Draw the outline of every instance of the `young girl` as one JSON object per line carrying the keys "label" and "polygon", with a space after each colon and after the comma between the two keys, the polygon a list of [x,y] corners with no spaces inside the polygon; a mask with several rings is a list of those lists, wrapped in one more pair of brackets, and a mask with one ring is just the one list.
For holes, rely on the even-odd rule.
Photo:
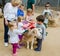
{"label": "young girl", "polygon": [[25,31],[24,24],[23,26],[22,20],[23,22],[23,17],[21,16],[19,16],[17,21],[18,23],[18,28],[20,32],[20,34],[18,36],[20,40],[19,43],[18,47],[19,45],[19,48],[21,48],[23,36],[23,34]]}
{"label": "young girl", "polygon": [[13,56],[17,56],[17,49],[19,40],[18,35],[20,32],[17,28],[17,26],[16,22],[9,22],[8,27],[9,25],[9,29],[8,34],[10,38],[9,40],[11,40],[9,42],[11,43],[13,50]]}
{"label": "young girl", "polygon": [[27,11],[26,18],[25,18],[27,22],[31,22],[29,21],[33,20],[33,16],[32,13],[33,13],[32,9],[27,9]]}
{"label": "young girl", "polygon": [[33,13],[32,9],[28,9],[27,12],[27,14],[25,18],[25,21],[23,22],[26,27],[31,29],[35,27],[34,24],[35,24],[32,13]]}

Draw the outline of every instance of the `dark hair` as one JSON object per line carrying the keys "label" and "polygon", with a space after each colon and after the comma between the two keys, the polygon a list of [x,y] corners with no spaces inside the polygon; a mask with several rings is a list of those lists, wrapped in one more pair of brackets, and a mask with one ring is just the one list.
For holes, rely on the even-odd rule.
{"label": "dark hair", "polygon": [[20,21],[25,19],[22,17],[22,16],[18,16],[18,17],[17,21],[20,22],[22,22]]}
{"label": "dark hair", "polygon": [[24,4],[21,4],[21,6],[24,6]]}
{"label": "dark hair", "polygon": [[50,2],[48,2],[45,4],[50,4]]}
{"label": "dark hair", "polygon": [[24,6],[24,4],[20,4],[22,5],[19,5],[19,7]]}
{"label": "dark hair", "polygon": [[44,18],[45,19],[43,15],[40,15],[36,17],[36,20],[40,22],[44,22]]}
{"label": "dark hair", "polygon": [[45,4],[45,8],[47,4],[51,5],[50,2],[48,2]]}

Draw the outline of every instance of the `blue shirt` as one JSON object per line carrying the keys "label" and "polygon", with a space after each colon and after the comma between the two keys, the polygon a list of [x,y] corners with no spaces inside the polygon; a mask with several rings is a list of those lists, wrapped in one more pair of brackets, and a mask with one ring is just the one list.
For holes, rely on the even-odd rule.
{"label": "blue shirt", "polygon": [[18,8],[17,15],[18,16],[24,16],[24,11]]}

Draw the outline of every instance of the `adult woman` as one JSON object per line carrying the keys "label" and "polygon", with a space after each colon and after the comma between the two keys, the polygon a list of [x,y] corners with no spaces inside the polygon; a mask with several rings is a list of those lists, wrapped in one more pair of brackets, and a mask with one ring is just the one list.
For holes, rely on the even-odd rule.
{"label": "adult woman", "polygon": [[4,7],[4,42],[5,46],[8,46],[8,33],[7,35],[8,31],[8,22],[12,21],[17,19],[17,8],[18,10],[17,6],[19,5],[20,1],[21,0],[11,0],[11,2],[7,3],[6,4]]}
{"label": "adult woman", "polygon": [[29,9],[29,8],[33,10],[33,14],[34,14],[35,4],[35,0],[27,0],[27,9]]}

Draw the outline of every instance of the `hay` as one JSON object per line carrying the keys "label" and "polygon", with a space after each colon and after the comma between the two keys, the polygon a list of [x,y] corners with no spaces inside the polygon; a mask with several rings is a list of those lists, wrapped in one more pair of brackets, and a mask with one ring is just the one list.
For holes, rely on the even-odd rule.
{"label": "hay", "polygon": [[60,26],[60,12],[56,11],[53,11],[52,20],[50,16],[48,26],[51,27],[56,27]]}

